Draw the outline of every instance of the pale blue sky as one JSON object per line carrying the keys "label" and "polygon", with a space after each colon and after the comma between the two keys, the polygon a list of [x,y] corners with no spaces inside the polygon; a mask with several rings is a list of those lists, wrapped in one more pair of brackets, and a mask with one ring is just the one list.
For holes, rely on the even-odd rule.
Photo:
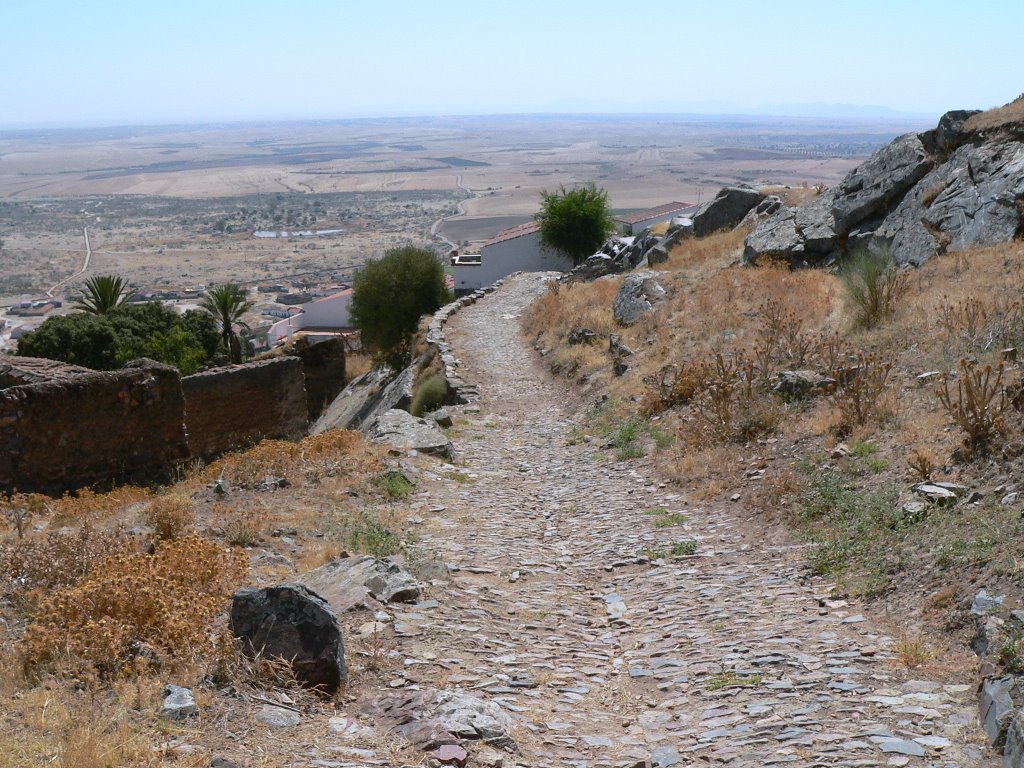
{"label": "pale blue sky", "polygon": [[818,102],[880,105],[908,112],[937,114],[951,108],[983,108],[1005,103],[1024,91],[1024,61],[1020,48],[1024,0],[989,0],[972,4],[942,0],[859,0],[855,2],[788,0],[629,0],[521,0],[514,2],[443,0],[326,1],[146,0],[0,0],[0,126],[136,123],[554,111],[682,111],[692,104],[726,102],[747,109],[763,104]]}

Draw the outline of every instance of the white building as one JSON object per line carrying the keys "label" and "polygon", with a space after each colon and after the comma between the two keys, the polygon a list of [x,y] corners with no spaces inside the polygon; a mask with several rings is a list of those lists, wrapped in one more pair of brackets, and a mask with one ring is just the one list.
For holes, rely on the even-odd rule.
{"label": "white building", "polygon": [[638,234],[647,228],[661,222],[668,221],[676,216],[688,216],[695,212],[699,206],[693,203],[676,201],[654,208],[627,215],[613,217],[622,235],[631,235]]}
{"label": "white building", "polygon": [[352,293],[352,289],[348,288],[332,295],[301,305],[301,312],[273,324],[267,334],[268,342],[271,347],[284,343],[295,334],[300,332],[306,335],[342,335],[355,331],[349,316]]}
{"label": "white building", "polygon": [[481,246],[479,264],[457,264],[453,267],[455,290],[459,294],[473,291],[491,284],[500,279],[518,271],[536,272],[541,271],[567,271],[573,268],[572,258],[541,245],[539,226],[536,222],[529,222],[500,232]]}

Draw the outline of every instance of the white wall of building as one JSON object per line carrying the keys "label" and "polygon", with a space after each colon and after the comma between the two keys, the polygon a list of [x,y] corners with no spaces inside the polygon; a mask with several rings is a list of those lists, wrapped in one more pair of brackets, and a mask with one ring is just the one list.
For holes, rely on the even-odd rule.
{"label": "white wall of building", "polygon": [[286,340],[290,335],[306,328],[333,329],[341,330],[352,328],[349,313],[351,302],[351,291],[346,293],[325,298],[302,305],[303,312],[274,323],[268,332],[268,342],[272,347],[282,340]]}

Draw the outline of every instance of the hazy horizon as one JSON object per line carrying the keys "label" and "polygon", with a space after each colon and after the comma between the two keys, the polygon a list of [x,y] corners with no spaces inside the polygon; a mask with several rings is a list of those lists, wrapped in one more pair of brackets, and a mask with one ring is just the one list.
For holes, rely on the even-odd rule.
{"label": "hazy horizon", "polygon": [[[625,6],[605,0],[566,0],[555,7],[536,0],[496,8],[457,0],[432,6],[401,0],[370,5],[302,0],[291,3],[183,0],[169,7],[134,6],[108,0],[85,4],[61,0],[44,0],[31,4],[5,4],[0,10],[5,36],[0,62],[7,76],[0,83],[0,124],[7,129],[519,114],[766,114],[783,106],[826,116],[927,117],[957,108],[988,108],[1011,101],[1024,87],[1016,77],[1016,36],[1024,21],[1024,6],[1012,0],[994,0],[981,12],[952,16],[953,4],[864,0],[856,11],[800,0],[720,6],[650,0]],[[980,79],[959,54],[974,41],[983,42],[986,76]]]}

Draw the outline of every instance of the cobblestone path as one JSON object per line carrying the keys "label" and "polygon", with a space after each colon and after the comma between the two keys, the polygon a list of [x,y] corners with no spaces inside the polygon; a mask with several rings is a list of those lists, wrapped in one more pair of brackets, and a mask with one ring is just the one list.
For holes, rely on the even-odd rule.
{"label": "cobblestone path", "polygon": [[[433,590],[437,599],[394,617],[403,652],[427,674],[499,704],[515,718],[522,766],[728,765],[733,766],[995,766],[980,747],[972,687],[917,678],[896,662],[895,643],[860,607],[825,598],[826,586],[810,577],[797,548],[744,544],[739,515],[729,509],[701,509],[639,470],[645,463],[596,458],[594,444],[567,445],[573,423],[564,389],[548,380],[519,337],[518,315],[545,288],[535,274],[511,278],[499,291],[457,314],[448,328],[467,379],[480,385],[479,414],[469,408],[456,440],[463,465],[440,469],[429,487],[420,541],[448,564],[452,584]],[[651,563],[644,555],[686,538],[698,541],[696,555]],[[656,506],[685,515],[685,523],[659,528],[650,510]]]}

